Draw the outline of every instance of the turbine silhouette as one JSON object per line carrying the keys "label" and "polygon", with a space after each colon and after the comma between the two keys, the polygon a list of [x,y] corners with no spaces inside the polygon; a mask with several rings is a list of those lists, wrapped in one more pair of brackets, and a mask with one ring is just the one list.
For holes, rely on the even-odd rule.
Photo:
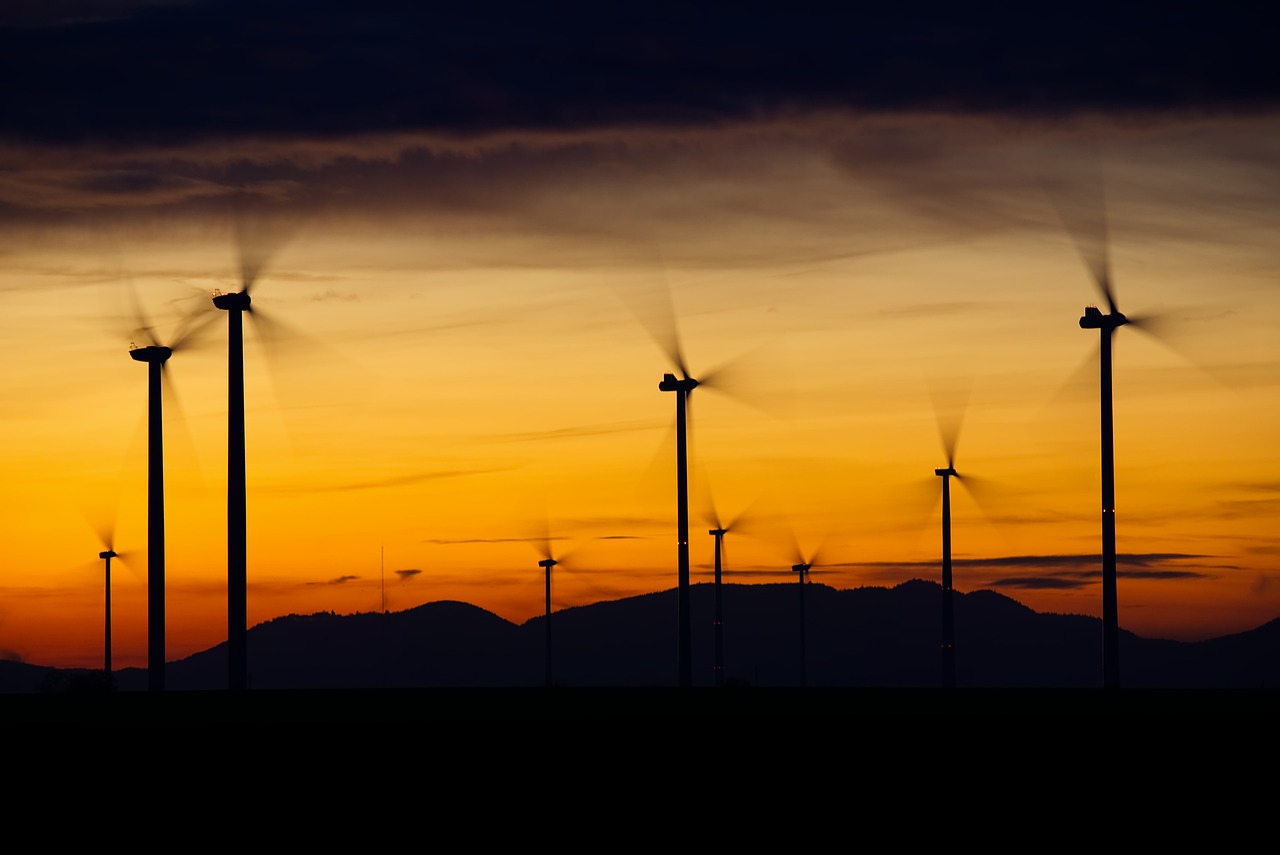
{"label": "turbine silhouette", "polygon": [[802,687],[807,685],[807,627],[806,604],[806,586],[811,583],[809,577],[814,567],[818,565],[821,547],[806,555],[801,549],[793,533],[794,549],[794,562],[791,566],[791,572],[796,574],[799,585],[799,622],[800,683]]}
{"label": "turbine silhouette", "polygon": [[713,625],[714,647],[713,674],[715,685],[719,686],[723,684],[725,673],[722,581],[724,552],[723,539],[728,532],[741,530],[748,517],[748,512],[744,511],[729,519],[723,519],[718,512],[709,487],[704,484],[704,499],[707,505],[704,511],[704,518],[713,527],[707,532],[714,538],[714,602]]}
{"label": "turbine silhouette", "polygon": [[114,519],[110,523],[94,526],[100,544],[103,548],[98,554],[99,558],[104,560],[104,621],[103,668],[106,690],[114,690],[114,679],[112,649],[112,582],[111,575],[113,558],[119,563],[123,563],[130,559],[131,553],[120,553],[115,550]]}
{"label": "turbine silhouette", "polygon": [[678,373],[665,373],[658,387],[660,391],[674,393],[676,406],[677,555],[678,623],[678,682],[681,687],[690,687],[693,681],[691,638],[692,632],[689,552],[689,446],[690,398],[694,389],[702,387],[728,392],[727,385],[736,385],[734,368],[726,365],[705,373],[696,378],[691,374],[683,352],[671,291],[664,280],[659,288],[645,287],[641,293],[624,294],[624,300],[630,299],[632,310],[667,357]]}
{"label": "turbine silhouette", "polygon": [[669,355],[680,374],[666,373],[658,387],[661,391],[675,393],[676,409],[677,529],[679,658],[679,684],[683,687],[692,686],[691,613],[689,539],[689,489],[688,485],[690,400],[692,391],[699,387],[718,388],[717,379],[724,369],[718,369],[705,373],[700,380],[691,376],[676,338],[673,327],[673,345]]}
{"label": "turbine silhouette", "polygon": [[109,545],[106,550],[99,552],[99,558],[105,559],[105,609],[104,632],[104,676],[108,689],[113,688],[114,680],[112,661],[111,595],[111,559],[119,556]]}
{"label": "turbine silhouette", "polygon": [[243,216],[236,219],[236,246],[240,269],[241,289],[235,292],[214,291],[213,306],[228,313],[228,447],[227,468],[228,654],[228,687],[233,690],[244,690],[248,685],[247,644],[247,513],[245,448],[243,335],[245,314],[252,316],[262,332],[266,320],[253,308],[250,293],[264,269],[269,256],[283,241],[283,236],[261,223],[252,228]]}
{"label": "turbine silhouette", "polygon": [[165,687],[165,630],[166,612],[165,589],[165,524],[163,399],[168,382],[168,361],[173,353],[184,348],[207,321],[205,313],[190,313],[182,319],[178,331],[168,344],[162,344],[157,338],[138,301],[136,293],[131,290],[135,316],[139,324],[134,334],[148,343],[141,345],[131,343],[130,358],[148,365],[148,684],[149,691],[163,691]]}
{"label": "turbine silhouette", "polygon": [[551,586],[551,568],[558,563],[554,558],[548,557],[539,561],[538,565],[545,569],[545,674],[544,683],[547,688],[551,687],[553,683],[551,620],[552,603]]}
{"label": "turbine silhouette", "polygon": [[945,413],[934,401],[943,449],[946,455],[947,464],[945,468],[935,468],[934,474],[942,479],[942,633],[940,646],[942,658],[942,686],[948,689],[956,687],[956,677],[954,619],[954,594],[952,568],[951,478],[961,478],[954,465],[960,427],[963,417],[963,411]]}
{"label": "turbine silhouette", "polygon": [[1104,688],[1116,688],[1119,684],[1118,619],[1113,412],[1112,366],[1114,331],[1130,321],[1117,308],[1109,280],[1102,276],[1097,281],[1106,298],[1109,311],[1105,316],[1095,305],[1087,306],[1079,322],[1081,328],[1100,330],[1100,416],[1101,438],[1102,511],[1103,661]]}
{"label": "turbine silhouette", "polygon": [[713,677],[715,685],[719,686],[723,684],[724,670],[722,581],[722,566],[723,538],[730,528],[718,526],[707,532],[714,537],[714,612],[713,616],[714,648]]}
{"label": "turbine silhouette", "polygon": [[1145,320],[1127,316],[1119,310],[1110,268],[1108,231],[1101,173],[1081,181],[1078,188],[1087,197],[1075,199],[1076,205],[1069,205],[1057,200],[1059,213],[1106,304],[1106,314],[1097,305],[1087,305],[1079,322],[1081,329],[1098,329],[1100,337],[1100,389],[1102,568],[1103,681],[1104,688],[1117,688],[1119,684],[1119,634],[1117,580],[1113,395],[1113,356],[1115,331],[1126,325],[1141,327]]}
{"label": "turbine silhouette", "polygon": [[545,650],[544,684],[549,689],[553,684],[553,654],[551,624],[552,604],[552,568],[562,563],[565,556],[557,560],[554,556],[551,536],[544,532],[538,542],[538,553],[543,556],[538,562],[538,566],[543,568],[545,580],[545,617],[544,622],[545,636],[544,640]]}
{"label": "turbine silhouette", "polygon": [[680,687],[689,687],[692,683],[692,673],[689,538],[687,422],[689,393],[700,384],[690,376],[680,360],[681,378],[669,373],[665,374],[658,388],[662,391],[674,392],[676,396],[677,477],[678,643],[678,679]]}
{"label": "turbine silhouette", "polygon": [[800,683],[803,688],[807,683],[807,624],[805,604],[805,594],[806,580],[812,567],[812,562],[800,562],[792,566],[792,572],[796,573],[800,586],[799,604],[800,608]]}

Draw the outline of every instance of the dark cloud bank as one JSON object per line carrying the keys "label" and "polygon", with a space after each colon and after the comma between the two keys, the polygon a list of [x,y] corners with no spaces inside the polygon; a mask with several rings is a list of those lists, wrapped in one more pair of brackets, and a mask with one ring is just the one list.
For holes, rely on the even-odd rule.
{"label": "dark cloud bank", "polygon": [[1028,115],[1100,110],[1244,110],[1273,106],[1280,88],[1273,42],[1275,14],[1254,3],[1034,6],[985,14],[970,4],[912,4],[894,12],[862,6],[644,3],[620,9],[614,4],[472,4],[442,11],[437,4],[295,2],[288,0],[98,3],[17,3],[0,16],[0,70],[6,81],[4,134],[11,139],[53,142],[177,142],[244,135],[341,135],[359,132],[430,131],[467,134],[507,129],[565,130],[621,124],[705,125],[817,109],[1015,112]]}

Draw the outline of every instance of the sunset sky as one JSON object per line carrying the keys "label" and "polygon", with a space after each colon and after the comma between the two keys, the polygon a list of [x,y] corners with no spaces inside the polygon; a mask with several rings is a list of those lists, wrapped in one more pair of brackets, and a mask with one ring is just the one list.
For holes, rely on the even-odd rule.
{"label": "sunset sky", "polygon": [[[1085,6],[987,22],[924,6],[912,17],[761,13],[657,3],[626,12],[536,14],[518,3],[442,15],[368,2],[8,2],[0,13],[0,287],[3,363],[0,655],[42,664],[101,666],[104,593],[100,532],[112,531],[115,665],[146,665],[146,368],[128,357],[144,315],[162,342],[217,289],[239,290],[241,256],[264,260],[246,333],[249,624],[292,613],[400,610],[443,598],[468,601],[519,623],[543,611],[539,537],[555,538],[557,609],[676,585],[674,398],[657,384],[673,368],[662,342],[677,333],[694,375],[728,366],[691,399],[694,582],[711,580],[710,508],[744,523],[725,538],[730,582],[788,582],[797,551],[818,556],[812,581],[844,588],[939,578],[941,425],[960,423],[955,504],[955,588],[996,590],[1040,611],[1101,615],[1098,333],[1078,326],[1085,305],[1104,303],[1088,268],[1106,250],[1121,311],[1148,324],[1118,331],[1114,380],[1120,627],[1145,636],[1195,640],[1251,629],[1280,615],[1280,104],[1270,27],[1239,4],[1214,5],[1211,21],[1171,6],[1158,18],[1111,11],[1102,27]],[[227,317],[221,312],[171,360],[165,415],[168,659],[226,640]]]}

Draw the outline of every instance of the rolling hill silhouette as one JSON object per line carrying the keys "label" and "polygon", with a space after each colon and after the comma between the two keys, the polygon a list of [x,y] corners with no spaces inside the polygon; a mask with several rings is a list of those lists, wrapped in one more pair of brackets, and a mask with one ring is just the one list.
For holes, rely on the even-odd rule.
{"label": "rolling hill silhouette", "polygon": [[[544,682],[544,616],[519,625],[465,602],[441,601],[394,613],[286,615],[253,627],[248,636],[252,666],[250,688],[260,690],[431,689],[541,687]],[[874,587],[840,590],[820,584],[807,585],[807,685],[816,689],[934,689],[942,684],[939,625],[943,591],[937,583],[915,580],[890,588]],[[1099,618],[1036,612],[994,591],[981,590],[955,596],[956,680],[959,689],[1086,689],[1102,687],[1102,630]],[[665,591],[554,612],[555,684],[565,688],[660,688],[677,686],[677,590]],[[1280,689],[1280,622],[1279,618],[1251,631],[1195,643],[1143,638],[1122,631],[1123,689]],[[798,588],[794,583],[723,586],[726,686],[731,687],[797,687],[801,681]],[[70,692],[102,688],[100,672],[0,661],[0,691],[7,693]],[[228,687],[226,643],[168,664],[166,685],[169,691],[200,692]],[[713,686],[712,584],[692,585],[694,686]],[[146,669],[133,668],[116,673],[119,692],[145,692]]]}

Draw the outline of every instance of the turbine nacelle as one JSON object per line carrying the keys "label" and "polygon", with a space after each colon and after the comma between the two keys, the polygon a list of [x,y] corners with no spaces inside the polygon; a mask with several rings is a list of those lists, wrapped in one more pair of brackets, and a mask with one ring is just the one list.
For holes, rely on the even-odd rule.
{"label": "turbine nacelle", "polygon": [[130,350],[130,357],[136,361],[150,363],[164,363],[172,356],[172,349],[168,347],[160,345],[150,345],[142,347],[135,347]]}
{"label": "turbine nacelle", "polygon": [[935,475],[942,477],[946,477],[959,476],[955,468],[950,466],[946,468],[939,468],[935,469]]}
{"label": "turbine nacelle", "polygon": [[808,573],[812,565],[805,563],[800,563],[792,566],[792,571],[803,575]]}
{"label": "turbine nacelle", "polygon": [[727,529],[723,528],[718,528],[707,531],[709,532],[707,533],[713,536],[720,537],[727,533]]}
{"label": "turbine nacelle", "polygon": [[559,564],[556,560],[551,558],[547,558],[539,561],[538,566],[548,569]]}
{"label": "turbine nacelle", "polygon": [[689,377],[678,379],[674,374],[668,373],[663,375],[663,379],[658,388],[662,391],[675,391],[688,393],[699,385],[696,379]]}
{"label": "turbine nacelle", "polygon": [[223,310],[233,311],[237,310],[242,311],[250,311],[251,300],[249,294],[244,291],[231,293],[215,293],[213,297],[213,302],[216,307]]}
{"label": "turbine nacelle", "polygon": [[118,557],[116,552],[111,550],[107,550],[99,553],[99,557],[105,559],[109,559],[114,557]]}
{"label": "turbine nacelle", "polygon": [[1084,315],[1079,322],[1080,327],[1086,329],[1098,329],[1113,330],[1129,322],[1123,313],[1115,311],[1108,315],[1103,315],[1100,309],[1095,306],[1087,306],[1084,311]]}

